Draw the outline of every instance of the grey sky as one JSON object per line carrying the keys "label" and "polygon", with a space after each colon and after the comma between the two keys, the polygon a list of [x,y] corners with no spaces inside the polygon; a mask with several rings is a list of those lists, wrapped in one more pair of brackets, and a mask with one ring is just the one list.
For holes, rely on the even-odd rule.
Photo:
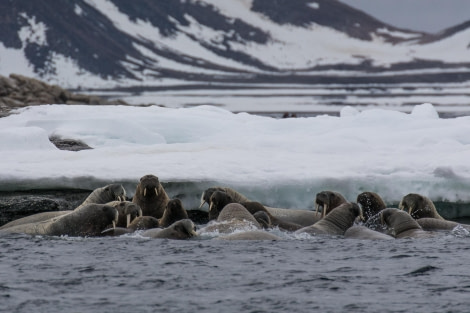
{"label": "grey sky", "polygon": [[470,0],[339,0],[342,2],[361,10],[386,23],[398,27],[413,30],[435,33],[447,28],[470,20]]}

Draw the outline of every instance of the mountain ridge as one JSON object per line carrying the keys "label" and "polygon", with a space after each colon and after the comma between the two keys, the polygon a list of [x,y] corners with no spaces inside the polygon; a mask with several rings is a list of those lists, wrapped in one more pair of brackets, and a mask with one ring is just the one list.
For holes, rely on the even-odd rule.
{"label": "mountain ridge", "polygon": [[[470,22],[461,24],[435,35],[395,28],[341,2],[329,0],[304,0],[294,1],[282,0],[180,1],[68,0],[47,1],[8,0],[0,3],[0,25],[5,31],[0,34],[0,74],[7,76],[16,68],[18,73],[70,88],[103,88],[197,81],[209,83],[226,82],[319,82],[349,81],[358,76],[367,78],[370,74],[398,71],[405,77],[407,70],[422,71],[408,81],[470,81],[470,40],[465,41],[470,31]],[[429,70],[445,69],[443,74],[426,75]],[[335,79],[331,79],[331,71],[341,72]],[[449,44],[455,49],[449,53]]]}

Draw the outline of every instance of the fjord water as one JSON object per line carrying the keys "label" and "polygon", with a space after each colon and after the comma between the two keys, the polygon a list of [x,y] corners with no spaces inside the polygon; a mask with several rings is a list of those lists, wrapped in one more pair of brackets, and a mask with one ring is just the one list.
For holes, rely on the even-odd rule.
{"label": "fjord water", "polygon": [[469,312],[470,275],[467,269],[470,262],[470,237],[455,231],[432,239],[406,239],[390,241],[355,240],[336,237],[309,237],[298,238],[285,234],[282,241],[224,241],[211,238],[203,238],[180,241],[142,238],[138,235],[100,238],[37,237],[22,235],[1,235],[0,240],[0,312],[269,312]]}

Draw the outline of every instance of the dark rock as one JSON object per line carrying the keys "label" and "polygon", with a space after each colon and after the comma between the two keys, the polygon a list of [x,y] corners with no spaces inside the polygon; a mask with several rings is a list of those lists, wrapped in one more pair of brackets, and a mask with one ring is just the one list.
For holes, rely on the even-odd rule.
{"label": "dark rock", "polygon": [[57,136],[52,136],[48,138],[58,149],[62,150],[75,151],[79,151],[89,149],[93,149],[81,140],[71,139],[64,139]]}

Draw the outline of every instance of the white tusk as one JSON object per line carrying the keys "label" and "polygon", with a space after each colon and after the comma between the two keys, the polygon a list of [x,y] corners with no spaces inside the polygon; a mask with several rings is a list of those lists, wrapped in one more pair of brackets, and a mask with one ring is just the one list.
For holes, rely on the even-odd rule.
{"label": "white tusk", "polygon": [[199,207],[200,210],[202,207],[206,202],[207,201],[202,201]]}
{"label": "white tusk", "polygon": [[156,187],[155,188],[155,195],[158,196],[158,191]]}
{"label": "white tusk", "polygon": [[126,217],[127,221],[126,227],[128,227],[130,223],[131,219],[130,213],[129,215],[128,213]]}
{"label": "white tusk", "polygon": [[413,206],[410,206],[409,209],[408,214],[409,212],[410,216],[413,209]]}
{"label": "white tusk", "polygon": [[328,206],[326,203],[323,207],[322,213],[322,217],[325,217],[326,216],[326,212],[328,208]]}
{"label": "white tusk", "polygon": [[114,220],[112,223],[113,225],[113,229],[117,228],[116,227],[116,223]]}
{"label": "white tusk", "polygon": [[144,188],[143,196],[145,197],[147,192],[147,190],[148,189]]}

